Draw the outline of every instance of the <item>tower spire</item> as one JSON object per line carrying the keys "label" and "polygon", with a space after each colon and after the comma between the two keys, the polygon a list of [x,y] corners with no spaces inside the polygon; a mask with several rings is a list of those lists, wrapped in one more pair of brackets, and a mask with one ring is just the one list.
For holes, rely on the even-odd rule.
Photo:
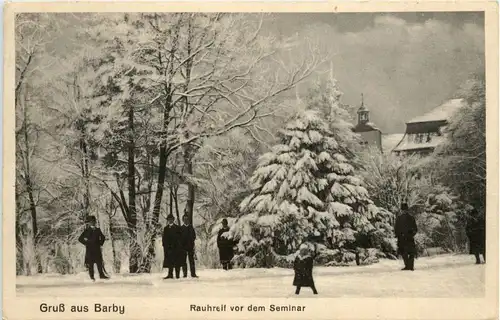
{"label": "tower spire", "polygon": [[361,104],[358,110],[358,123],[363,124],[368,123],[369,121],[369,113],[368,109],[364,106],[364,95],[365,94],[361,93]]}

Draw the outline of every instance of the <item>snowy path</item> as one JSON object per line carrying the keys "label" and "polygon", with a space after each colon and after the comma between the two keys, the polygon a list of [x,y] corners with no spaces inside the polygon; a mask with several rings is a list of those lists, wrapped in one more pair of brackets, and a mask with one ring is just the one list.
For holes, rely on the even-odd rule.
{"label": "snowy path", "polygon": [[[133,275],[121,274],[113,275],[111,280],[92,283],[86,273],[65,276],[57,275],[49,275],[26,277],[17,277],[17,296],[59,296],[78,296],[97,297],[125,296],[188,297],[198,296],[209,297],[287,297],[293,295],[293,270],[277,268],[271,269],[235,269],[228,272],[219,269],[215,270],[209,269],[199,270],[199,279],[162,280],[163,274],[151,274]],[[385,260],[371,266],[337,267],[316,267],[314,271],[315,281],[320,295],[324,297],[428,297],[481,297],[484,293],[484,265],[474,265],[474,257],[465,255],[447,255],[427,258],[421,258],[416,261],[416,268],[414,272],[400,271],[402,262]],[[300,296],[305,298],[313,296],[309,288],[304,288]]]}

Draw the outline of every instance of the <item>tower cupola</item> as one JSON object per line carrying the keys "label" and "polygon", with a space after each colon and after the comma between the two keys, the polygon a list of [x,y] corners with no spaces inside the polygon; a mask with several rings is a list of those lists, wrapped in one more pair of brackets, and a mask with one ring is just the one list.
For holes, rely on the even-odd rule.
{"label": "tower cupola", "polygon": [[358,110],[357,112],[358,116],[358,124],[365,124],[369,122],[369,111],[364,104],[364,97],[362,93],[361,98],[361,105]]}

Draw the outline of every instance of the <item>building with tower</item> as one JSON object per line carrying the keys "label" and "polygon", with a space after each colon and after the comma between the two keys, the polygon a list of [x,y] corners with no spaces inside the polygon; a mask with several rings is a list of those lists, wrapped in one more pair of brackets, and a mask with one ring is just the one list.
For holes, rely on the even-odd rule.
{"label": "building with tower", "polygon": [[431,154],[434,150],[445,138],[443,130],[444,130],[453,114],[465,104],[464,99],[450,99],[436,108],[428,112],[421,116],[412,119],[406,123],[406,128],[404,136],[396,146],[393,151],[395,154],[406,155],[416,154],[425,156]]}
{"label": "building with tower", "polygon": [[462,99],[451,99],[423,115],[412,119],[406,123],[406,128],[405,133],[397,134],[383,134],[375,124],[370,121],[370,113],[364,102],[362,94],[361,104],[357,112],[357,124],[352,130],[360,135],[362,145],[368,147],[375,147],[384,153],[394,153],[398,155],[407,155],[416,154],[425,156],[431,154],[434,150],[444,139],[443,131],[451,117],[456,111],[464,105],[465,101]]}
{"label": "building with tower", "polygon": [[357,111],[357,123],[353,130],[355,132],[359,134],[361,138],[361,144],[368,147],[374,147],[378,148],[381,152],[386,153],[390,153],[395,146],[402,140],[404,134],[383,134],[381,130],[372,122],[370,120],[370,111],[366,106],[364,102],[364,98],[362,93],[361,100],[361,105]]}
{"label": "building with tower", "polygon": [[354,128],[353,131],[361,135],[361,144],[368,146],[375,146],[381,150],[382,150],[382,131],[378,128],[370,121],[368,108],[365,106],[364,101],[363,94],[361,100],[361,105],[357,112],[357,124]]}

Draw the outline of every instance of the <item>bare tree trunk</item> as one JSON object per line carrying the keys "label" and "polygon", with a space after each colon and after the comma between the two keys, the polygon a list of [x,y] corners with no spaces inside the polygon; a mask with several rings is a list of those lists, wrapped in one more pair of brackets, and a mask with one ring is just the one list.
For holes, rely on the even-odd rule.
{"label": "bare tree trunk", "polygon": [[152,168],[154,167],[153,155],[152,157],[149,153],[148,156],[148,167],[144,169],[147,170],[151,173],[149,175],[150,177],[147,185],[147,189],[146,198],[144,202],[143,211],[143,218],[144,222],[148,227],[151,223],[151,220],[150,211],[152,203],[153,178],[153,172]]}
{"label": "bare tree trunk", "polygon": [[[162,138],[162,141],[160,146],[159,163],[159,167],[157,185],[154,204],[151,228],[156,228],[158,224],[159,218],[160,209],[163,196],[166,173],[167,157],[168,159],[166,136]],[[170,93],[167,98],[166,105],[163,115],[163,129],[165,136],[168,129],[168,125],[170,121],[169,116],[170,111],[171,107],[172,98]]]}
{"label": "bare tree trunk", "polygon": [[[162,140],[160,147],[159,162],[159,167],[157,185],[152,216],[151,223],[148,227],[148,232],[150,233],[150,237],[148,247],[146,261],[149,269],[144,272],[150,272],[150,267],[155,257],[154,245],[157,234],[159,231],[159,216],[163,195],[166,175],[167,167],[166,169],[168,155],[167,148],[166,135]],[[172,97],[169,88],[167,88],[167,92],[169,92],[163,114],[163,129],[165,136],[168,129],[169,120],[169,115],[171,108]]]}
{"label": "bare tree trunk", "polygon": [[128,177],[127,175],[128,183],[128,213],[129,217],[128,221],[128,228],[130,237],[129,250],[130,248],[129,267],[129,273],[136,273],[139,268],[139,256],[140,252],[138,244],[137,233],[137,223],[136,200],[135,170],[135,148],[134,125],[134,112],[133,105],[130,105],[128,112],[128,127],[129,131],[128,144]]}
{"label": "bare tree trunk", "polygon": [[23,274],[24,264],[24,249],[23,236],[24,238],[23,226],[20,221],[21,217],[18,211],[21,207],[19,199],[19,196],[16,191],[16,220],[15,224],[16,230],[15,229],[16,235],[16,275],[20,275]]}
{"label": "bare tree trunk", "polygon": [[111,194],[110,201],[108,214],[109,220],[109,230],[110,240],[112,248],[113,260],[113,266],[115,273],[119,273],[121,268],[121,260],[118,256],[118,253],[116,249],[115,230],[115,225],[113,219],[116,213],[116,209],[117,209],[114,202],[115,201],[112,195]]}
{"label": "bare tree trunk", "polygon": [[[85,187],[83,197],[83,220],[84,222],[90,213],[90,184],[89,163],[88,165],[89,160],[88,153],[87,144],[84,137],[82,136],[80,141],[80,147],[82,154],[81,165],[82,177],[84,181],[84,185]],[[82,128],[82,134],[84,134]]]}
{"label": "bare tree trunk", "polygon": [[20,275],[23,274],[24,259],[23,250],[24,252],[24,247],[22,239],[21,227],[19,223],[18,224],[16,220],[16,275]]}
{"label": "bare tree trunk", "polygon": [[170,188],[169,203],[169,214],[172,215],[173,215],[174,201],[174,196],[173,185],[170,185],[169,190]]}
{"label": "bare tree trunk", "polygon": [[[89,155],[88,144],[87,146],[85,127],[85,120],[83,116],[78,119],[77,125],[79,125],[80,137],[80,150],[82,154],[81,163],[82,178],[84,182],[83,207],[83,221],[87,221],[86,220],[90,213],[90,188]],[[77,83],[78,77],[75,75],[73,83],[73,87],[75,96],[77,103],[79,103],[81,99],[81,95],[80,88]]]}
{"label": "bare tree trunk", "polygon": [[71,264],[70,262],[72,258],[71,253],[71,249],[72,245],[69,234],[70,235],[72,228],[72,226],[70,221],[68,218],[66,225],[66,246],[68,254],[68,264],[64,264],[63,269],[65,272],[69,273],[71,268]]}
{"label": "bare tree trunk", "polygon": [[34,251],[36,259],[38,273],[42,273],[43,271],[41,263],[40,256],[38,250],[38,240],[37,215],[37,211],[36,206],[33,195],[33,191],[32,187],[31,182],[28,176],[27,177],[27,187],[30,205],[31,218],[32,222],[32,232]]}
{"label": "bare tree trunk", "polygon": [[116,248],[116,242],[114,233],[114,229],[115,227],[113,221],[112,223],[112,218],[110,218],[109,227],[110,225],[110,240],[112,248],[113,260],[113,266],[115,273],[119,273],[121,268],[121,260],[119,256],[118,255]]}
{"label": "bare tree trunk", "polygon": [[[155,255],[154,246],[154,242],[155,238],[153,234],[151,237],[151,233],[156,229],[151,228],[152,222],[150,211],[152,202],[151,201],[153,182],[152,177],[148,182],[147,187],[147,192],[145,196],[147,198],[140,198],[143,200],[142,205],[143,220],[146,227],[146,235],[144,238],[146,242],[144,245],[148,247],[147,251],[146,256],[143,260],[139,268],[138,272],[151,272],[152,263]],[[153,163],[152,157],[148,155],[148,162],[151,166],[147,167],[146,170],[151,170]],[[151,172],[151,178],[153,175]],[[147,242],[151,240],[151,243]]]}
{"label": "bare tree trunk", "polygon": [[191,224],[193,220],[193,215],[195,199],[195,186],[190,178],[192,177],[193,173],[192,150],[192,146],[188,144],[185,148],[184,152],[185,172],[189,177],[187,180],[188,193],[186,202],[185,213],[188,217]]}
{"label": "bare tree trunk", "polygon": [[174,200],[176,214],[179,222],[180,224],[180,215],[178,201],[178,187],[179,186],[175,187],[173,196]]}
{"label": "bare tree trunk", "polygon": [[[188,193],[185,210],[185,213],[188,217],[191,224],[193,221],[193,215],[195,199],[195,186],[192,181],[193,169],[193,145],[189,144],[185,145],[183,155],[184,159],[185,171],[189,177],[187,181]],[[184,90],[188,91],[193,64],[193,59],[188,59],[186,66],[186,73],[184,86]],[[191,56],[192,46],[191,39],[192,41],[192,31],[193,33],[192,19],[188,19],[188,38],[186,51],[188,56]],[[187,94],[184,98],[184,107],[186,108],[186,112],[190,107],[190,102]],[[186,138],[189,138],[189,134],[186,132]]]}
{"label": "bare tree trunk", "polygon": [[34,199],[33,190],[33,183],[31,179],[31,165],[29,153],[30,144],[29,146],[28,123],[28,116],[26,106],[24,106],[24,114],[23,131],[26,149],[24,157],[25,165],[25,181],[29,200],[29,204],[31,216],[32,224],[32,230],[33,244],[36,260],[38,273],[42,273],[43,271],[38,250],[38,236],[37,215],[37,211],[36,204]]}

